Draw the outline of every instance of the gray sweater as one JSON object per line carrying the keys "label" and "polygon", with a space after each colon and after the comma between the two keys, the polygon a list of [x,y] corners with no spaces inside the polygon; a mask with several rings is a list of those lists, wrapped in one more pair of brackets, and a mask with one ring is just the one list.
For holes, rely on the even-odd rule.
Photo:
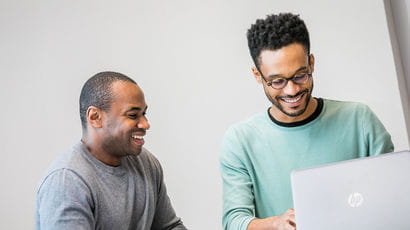
{"label": "gray sweater", "polygon": [[163,179],[163,171],[157,159],[144,148],[139,156],[127,156],[122,158],[121,166],[111,167],[101,162],[92,156],[82,142],[79,142],[68,151],[60,156],[50,167],[41,181],[37,193],[36,214],[36,230],[54,229],[58,230],[73,229],[80,230],[84,229],[115,230],[129,230],[168,229],[186,229],[179,218],[177,217],[168,197]]}

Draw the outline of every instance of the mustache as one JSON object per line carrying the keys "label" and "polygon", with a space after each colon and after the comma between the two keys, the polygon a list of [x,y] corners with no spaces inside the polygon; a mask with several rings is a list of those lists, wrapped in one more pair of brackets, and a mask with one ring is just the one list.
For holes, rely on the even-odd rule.
{"label": "mustache", "polygon": [[277,99],[286,99],[284,98],[290,99],[295,98],[305,93],[307,93],[310,91],[307,89],[303,89],[305,90],[300,91],[294,95],[278,96],[277,95]]}
{"label": "mustache", "polygon": [[146,134],[146,130],[144,129],[133,129],[129,131],[129,133],[133,133],[136,132],[141,133],[145,135]]}

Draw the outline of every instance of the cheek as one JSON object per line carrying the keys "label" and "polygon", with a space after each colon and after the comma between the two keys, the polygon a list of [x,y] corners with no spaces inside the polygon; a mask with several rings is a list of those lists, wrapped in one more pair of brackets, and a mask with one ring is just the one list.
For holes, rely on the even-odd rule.
{"label": "cheek", "polygon": [[125,122],[115,121],[117,122],[112,122],[107,128],[111,135],[120,135],[122,133],[127,133],[129,132],[129,128],[127,128],[126,124],[125,126]]}
{"label": "cheek", "polygon": [[313,90],[314,86],[313,80],[311,78],[308,86],[308,87],[310,90],[311,92]]}
{"label": "cheek", "polygon": [[264,91],[266,96],[273,100],[276,100],[276,97],[279,95],[278,92],[274,92],[271,87],[264,86]]}
{"label": "cheek", "polygon": [[126,120],[128,121],[124,121],[121,125],[121,129],[122,131],[127,133],[131,132],[137,128],[137,126],[138,122],[135,120]]}
{"label": "cheek", "polygon": [[280,90],[276,90],[271,87],[266,85],[267,84],[263,84],[263,86],[265,93],[273,97],[274,97],[280,94]]}

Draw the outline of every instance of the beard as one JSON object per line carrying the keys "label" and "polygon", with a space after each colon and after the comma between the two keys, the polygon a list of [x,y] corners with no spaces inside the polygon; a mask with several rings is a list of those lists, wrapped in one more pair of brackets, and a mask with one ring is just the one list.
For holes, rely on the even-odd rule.
{"label": "beard", "polygon": [[132,145],[131,132],[128,133],[127,137],[121,136],[117,136],[113,135],[108,130],[108,134],[104,139],[102,143],[102,146],[105,151],[111,155],[117,157],[122,157],[130,155],[134,155],[135,156],[139,155],[143,147],[139,148],[138,148]]}
{"label": "beard", "polygon": [[[310,101],[313,88],[313,81],[312,84],[310,88],[306,88],[300,91],[294,95],[292,96],[288,95],[284,96],[277,96],[274,98],[267,92],[266,88],[264,88],[265,94],[270,102],[280,111],[284,114],[290,117],[296,117],[301,115],[305,112],[308,107]],[[299,106],[296,107],[292,107],[290,108],[296,111],[292,112],[286,111],[280,103],[280,100],[284,98],[296,98],[304,93],[305,95],[305,100],[304,107],[300,108],[297,110]],[[302,105],[304,104],[300,105],[300,106],[304,106]]]}

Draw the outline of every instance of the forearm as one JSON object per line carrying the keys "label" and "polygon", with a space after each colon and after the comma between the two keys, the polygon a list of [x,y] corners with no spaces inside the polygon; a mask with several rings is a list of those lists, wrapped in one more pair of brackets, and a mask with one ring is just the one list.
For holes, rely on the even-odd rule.
{"label": "forearm", "polygon": [[167,191],[166,186],[163,180],[162,169],[160,169],[161,174],[160,179],[160,183],[161,183],[158,195],[157,205],[155,209],[155,214],[151,229],[185,230],[187,229],[184,225],[181,219],[177,216],[175,211],[171,203],[169,196],[167,195]]}
{"label": "forearm", "polygon": [[282,215],[278,216],[274,216],[262,219],[255,219],[250,222],[248,226],[247,230],[296,230],[295,219],[294,209],[289,209]]}
{"label": "forearm", "polygon": [[273,230],[274,224],[273,224],[275,221],[275,217],[267,217],[269,218],[260,219],[256,218],[252,220],[249,224],[247,228],[247,230]]}
{"label": "forearm", "polygon": [[154,219],[152,224],[152,228],[150,229],[160,229],[185,230],[187,229],[180,218],[176,216],[175,210],[173,208],[167,195],[166,197],[165,195],[164,199],[159,199],[162,200],[158,206],[157,206]]}
{"label": "forearm", "polygon": [[173,230],[187,230],[187,228],[183,225],[182,221],[179,221],[176,225],[171,228]]}

